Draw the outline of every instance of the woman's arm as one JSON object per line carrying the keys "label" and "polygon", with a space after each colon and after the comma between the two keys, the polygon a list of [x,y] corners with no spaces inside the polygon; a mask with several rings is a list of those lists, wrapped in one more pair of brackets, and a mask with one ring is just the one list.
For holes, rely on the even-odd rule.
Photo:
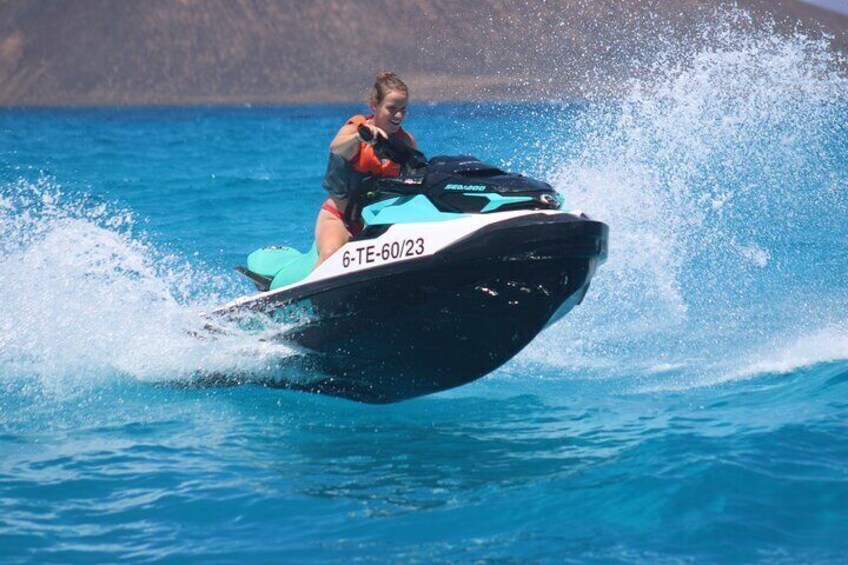
{"label": "woman's arm", "polygon": [[[363,140],[359,137],[357,124],[345,124],[339,131],[333,140],[330,145],[330,152],[340,156],[347,160],[351,160],[356,154],[359,149],[359,145]],[[387,139],[386,133],[381,129],[375,126],[368,124],[362,124],[371,129],[374,136],[371,142],[372,145],[379,135]]]}

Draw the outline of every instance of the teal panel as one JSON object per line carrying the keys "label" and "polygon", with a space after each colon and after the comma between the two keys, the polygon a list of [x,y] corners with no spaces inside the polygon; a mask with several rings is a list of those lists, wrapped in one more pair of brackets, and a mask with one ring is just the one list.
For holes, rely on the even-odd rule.
{"label": "teal panel", "polygon": [[365,207],[362,212],[363,219],[370,225],[369,218],[375,218],[383,209],[396,203],[402,198],[396,197],[380,201]]}
{"label": "teal panel", "polygon": [[368,206],[363,209],[362,215],[367,225],[378,225],[412,223],[446,221],[464,216],[464,214],[440,212],[425,195],[414,195],[388,199]]}
{"label": "teal panel", "polygon": [[535,198],[528,196],[504,196],[494,193],[465,193],[465,196],[470,196],[487,198],[489,201],[483,208],[480,213],[485,213],[497,210],[497,209],[506,204],[510,204],[520,202],[532,201]]}

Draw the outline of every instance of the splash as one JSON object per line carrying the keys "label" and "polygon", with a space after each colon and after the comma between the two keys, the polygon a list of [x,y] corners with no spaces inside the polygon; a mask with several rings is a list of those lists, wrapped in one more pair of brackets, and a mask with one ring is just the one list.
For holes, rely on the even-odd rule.
{"label": "splash", "polygon": [[[528,358],[538,360],[552,355],[563,369],[584,375],[667,375],[697,383],[712,382],[757,365],[752,358],[778,339],[807,343],[826,326],[830,343],[844,343],[848,277],[846,254],[848,203],[848,134],[845,117],[848,112],[848,80],[839,72],[844,63],[826,41],[797,33],[787,38],[768,24],[757,27],[745,13],[735,10],[701,27],[698,42],[682,45],[668,42],[651,64],[644,68],[619,100],[590,103],[578,122],[575,137],[560,142],[569,159],[560,162],[549,176],[573,205],[610,224],[610,259],[597,276],[586,302],[532,350]],[[848,357],[842,347],[819,347],[818,354],[797,354],[799,364]]]}
{"label": "splash", "polygon": [[281,358],[291,354],[286,347],[236,331],[215,335],[213,339],[198,339],[206,335],[203,313],[233,294],[231,278],[212,274],[201,265],[192,264],[177,254],[158,251],[137,228],[134,214],[83,194],[67,194],[46,178],[33,182],[21,180],[3,188],[0,198],[0,291],[4,298],[0,304],[0,374],[5,378],[36,378],[48,388],[65,390],[118,376],[151,381],[188,379],[208,374],[244,375],[266,371]]}
{"label": "splash", "polygon": [[812,366],[824,362],[848,359],[848,324],[842,324],[827,326],[802,336],[784,336],[776,338],[759,351],[753,352],[745,364],[728,377],[733,379],[762,374],[780,374],[789,373],[800,368]]}

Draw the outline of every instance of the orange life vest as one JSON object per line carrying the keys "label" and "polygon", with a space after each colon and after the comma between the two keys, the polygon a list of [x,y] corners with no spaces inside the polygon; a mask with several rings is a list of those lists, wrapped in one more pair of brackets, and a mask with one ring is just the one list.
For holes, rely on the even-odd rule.
{"label": "orange life vest", "polygon": [[[377,157],[372,146],[364,142],[360,142],[359,149],[350,162],[354,170],[360,173],[380,176],[385,177],[397,177],[400,173],[400,165],[390,160],[382,160]],[[390,137],[404,141],[407,145],[412,145],[412,138],[401,128]],[[358,126],[366,122],[374,116],[372,115],[367,116],[357,115],[348,120],[346,124],[352,124]]]}

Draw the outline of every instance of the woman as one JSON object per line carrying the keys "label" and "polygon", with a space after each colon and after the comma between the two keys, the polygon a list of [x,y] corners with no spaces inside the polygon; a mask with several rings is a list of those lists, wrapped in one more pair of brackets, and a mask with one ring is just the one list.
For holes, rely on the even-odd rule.
{"label": "woman", "polygon": [[[328,258],[362,228],[358,221],[345,226],[344,216],[347,206],[353,205],[349,198],[349,189],[356,179],[366,175],[390,177],[400,175],[400,166],[396,163],[380,159],[374,154],[373,144],[379,138],[397,138],[414,148],[418,148],[415,139],[401,128],[401,124],[406,115],[408,100],[408,88],[393,72],[384,71],[377,75],[368,102],[372,114],[367,116],[358,115],[350,118],[337,134],[330,145],[330,158],[324,186],[330,194],[319,212],[315,229],[315,238],[319,255],[316,267]],[[371,132],[372,141],[366,142],[359,135],[359,125],[365,125]]]}

